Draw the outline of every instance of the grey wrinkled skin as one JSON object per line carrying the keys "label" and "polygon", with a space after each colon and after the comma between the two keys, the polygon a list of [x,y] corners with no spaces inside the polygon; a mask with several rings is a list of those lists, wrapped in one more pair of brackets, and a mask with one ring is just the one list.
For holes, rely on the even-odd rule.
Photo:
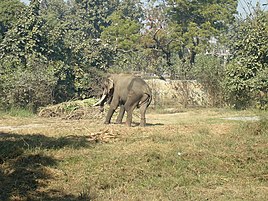
{"label": "grey wrinkled skin", "polygon": [[102,108],[105,103],[111,104],[105,120],[104,124],[110,124],[112,116],[117,108],[120,107],[119,114],[116,120],[116,123],[121,124],[125,112],[127,112],[126,124],[131,127],[132,119],[132,113],[135,108],[139,108],[141,116],[140,122],[140,126],[146,126],[146,121],[145,114],[147,109],[151,102],[152,98],[152,93],[150,88],[147,84],[142,78],[131,75],[121,74],[113,74],[108,76],[103,82],[103,91],[102,98],[94,105]]}

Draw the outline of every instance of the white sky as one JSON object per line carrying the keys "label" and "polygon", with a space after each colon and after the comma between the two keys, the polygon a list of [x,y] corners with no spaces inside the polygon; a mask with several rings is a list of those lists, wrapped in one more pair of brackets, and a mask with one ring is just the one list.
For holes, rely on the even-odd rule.
{"label": "white sky", "polygon": [[251,10],[252,12],[252,6],[256,6],[257,2],[259,2],[261,9],[266,10],[268,10],[268,5],[262,5],[264,4],[268,4],[268,0],[238,0],[238,7],[237,9],[239,13],[243,15],[248,14],[249,14]]}
{"label": "white sky", "polygon": [[[250,12],[249,8],[250,10],[251,5],[256,6],[257,2],[259,2],[261,6],[262,9],[268,10],[268,5],[264,6],[261,5],[265,4],[268,4],[268,0],[239,0],[238,8],[238,12],[242,14],[242,15],[246,13],[250,13]],[[27,4],[29,4],[30,0],[19,0]]]}

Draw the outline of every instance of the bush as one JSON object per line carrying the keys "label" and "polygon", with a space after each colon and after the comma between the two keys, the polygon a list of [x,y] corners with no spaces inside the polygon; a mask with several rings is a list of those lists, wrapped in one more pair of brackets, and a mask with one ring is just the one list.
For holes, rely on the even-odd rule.
{"label": "bush", "polygon": [[6,109],[14,107],[25,108],[29,108],[35,110],[39,107],[53,102],[53,91],[55,87],[56,81],[52,71],[44,67],[45,66],[41,64],[31,68],[25,68],[21,66],[14,70],[7,73],[2,77],[1,82],[1,88],[2,92],[1,97],[1,103],[2,107],[6,108]]}
{"label": "bush", "polygon": [[230,47],[232,56],[231,60],[226,69],[226,74],[224,82],[227,99],[231,105],[238,109],[253,106],[263,109],[267,109],[268,75],[268,26],[268,12],[264,12],[260,10],[256,10],[256,12],[243,21],[239,21],[234,31],[230,41],[231,43]]}
{"label": "bush", "polygon": [[196,57],[196,62],[190,73],[197,79],[197,81],[201,83],[204,87],[210,97],[212,106],[219,106],[223,104],[223,97],[222,93],[223,91],[222,87],[222,83],[224,71],[224,67],[222,63],[221,64],[221,59],[215,56],[209,55],[200,55]]}

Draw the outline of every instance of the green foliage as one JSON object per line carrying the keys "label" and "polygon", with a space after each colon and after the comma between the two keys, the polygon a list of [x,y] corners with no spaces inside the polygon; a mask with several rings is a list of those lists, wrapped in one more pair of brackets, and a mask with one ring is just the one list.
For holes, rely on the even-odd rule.
{"label": "green foliage", "polygon": [[40,17],[39,6],[39,1],[33,1],[32,5],[24,13],[24,17],[20,18],[12,28],[7,32],[5,37],[0,46],[0,52],[1,60],[0,67],[2,76],[1,77],[1,103],[6,107],[29,107],[35,110],[39,106],[53,102],[52,101],[52,93],[56,80],[51,70],[48,66],[48,59],[45,54],[49,51],[47,44],[46,25],[46,21]]}
{"label": "green foliage", "polygon": [[140,35],[141,25],[140,21],[143,15],[140,2],[139,0],[131,1],[127,0],[119,3],[116,9],[107,19],[109,22],[109,26],[105,27],[101,35],[101,39],[105,46],[110,48],[113,52],[112,51],[113,56],[111,64],[112,64],[110,71],[117,72],[132,72],[130,71],[141,69],[140,56],[141,56],[140,51],[142,51],[140,47],[140,43],[141,33]]}
{"label": "green foliage", "polygon": [[188,73],[190,74],[198,80],[203,86],[206,90],[210,96],[212,104],[212,106],[218,106],[222,105],[223,101],[222,93],[223,93],[222,83],[224,76],[224,67],[223,63],[220,58],[210,55],[198,55],[197,58],[194,68]]}
{"label": "green foliage", "polygon": [[[145,48],[155,49],[151,53],[153,58],[162,58],[166,60],[165,64],[166,71],[171,74],[171,77],[177,77],[176,72],[176,65],[182,65],[180,66],[187,69],[181,71],[185,73],[191,68],[195,62],[195,58],[197,54],[203,53],[208,50],[209,42],[212,38],[216,38],[218,42],[222,41],[225,38],[223,34],[227,31],[229,27],[234,21],[234,14],[236,13],[237,1],[230,0],[212,1],[200,1],[196,0],[192,1],[184,0],[170,0],[157,2],[156,6],[149,1],[149,6],[153,6],[147,11],[148,13],[146,23],[147,28],[145,30],[144,44]],[[177,56],[181,61],[175,64],[174,61],[178,61]]]}
{"label": "green foliage", "polygon": [[5,108],[11,108],[15,106],[21,108],[26,107],[31,108],[35,110],[39,107],[53,102],[53,95],[54,89],[56,85],[56,79],[54,76],[53,69],[47,68],[45,64],[41,64],[39,60],[35,58],[29,58],[29,62],[27,68],[22,66],[15,69],[9,72],[7,72],[1,77],[2,89],[2,98],[1,102],[4,104]]}
{"label": "green foliage", "polygon": [[[176,78],[183,76],[187,79],[187,73],[191,73],[196,76],[193,70],[196,55],[208,50],[208,41],[213,37],[219,39],[233,21],[233,15],[236,9],[237,1],[188,1],[184,0],[172,1],[109,0],[42,0],[32,0],[28,7],[16,0],[9,1],[3,0],[0,4],[0,25],[2,37],[0,45],[0,104],[4,107],[32,107],[35,111],[37,107],[52,103],[57,103],[75,99],[83,99],[98,95],[102,74],[108,72],[119,72],[146,71],[161,76],[167,73]],[[195,73],[201,73],[206,71],[198,71],[198,66]],[[261,75],[265,80],[265,72]],[[39,84],[32,88],[35,83]]]}
{"label": "green foliage", "polygon": [[233,23],[234,19],[234,15],[236,12],[237,5],[237,1],[229,0],[198,1],[198,0],[191,1],[185,0],[179,0],[175,1],[167,1],[170,3],[174,2],[174,6],[169,8],[169,14],[171,18],[173,24],[179,32],[179,43],[177,48],[179,51],[180,58],[184,60],[189,60],[193,64],[195,59],[195,55],[205,50],[211,37],[217,38],[220,41],[223,37],[222,33],[228,29],[229,25]]}
{"label": "green foliage", "polygon": [[111,25],[109,27],[105,28],[102,34],[102,39],[108,41],[114,45],[115,45],[115,49],[116,51],[125,50],[130,50],[135,48],[135,45],[140,37],[140,32],[139,34],[140,29],[140,25],[135,21],[131,19],[123,17],[121,13],[114,12],[108,19],[112,20],[111,21]]}
{"label": "green foliage", "polygon": [[[169,3],[173,3],[174,6],[170,9],[171,13],[170,13],[175,21],[176,21],[185,28],[190,27],[192,23],[196,24],[199,28],[204,27],[209,23],[208,31],[212,31],[217,32],[218,30],[227,28],[230,23],[234,20],[234,15],[236,12],[238,1],[228,0],[215,0],[205,1],[195,0],[191,1],[185,0],[177,0],[175,1],[168,1]],[[188,29],[186,29],[184,33],[187,33]]]}
{"label": "green foliage", "polygon": [[234,31],[234,36],[231,41],[232,60],[226,70],[226,77],[225,82],[227,95],[231,104],[237,108],[246,107],[256,103],[261,108],[266,108],[267,101],[268,75],[268,27],[268,12],[257,11],[252,18],[249,17],[238,24]]}
{"label": "green foliage", "polygon": [[107,1],[71,1],[67,4],[64,0],[47,0],[40,3],[37,1],[33,1],[24,12],[22,17],[8,30],[4,39],[0,45],[0,71],[1,75],[0,86],[1,95],[0,100],[2,106],[7,107],[15,106],[36,108],[43,105],[54,102],[60,102],[76,98],[83,98],[92,96],[97,94],[98,89],[96,86],[100,76],[100,70],[106,70],[112,59],[112,51],[99,40],[103,28],[108,25],[108,19],[106,19],[113,9],[115,4],[109,4],[111,10],[107,11]]}
{"label": "green foliage", "polygon": [[[45,54],[48,50],[46,43],[47,39],[46,34],[46,22],[39,16],[39,12],[35,10],[39,5],[38,1],[31,6],[23,13],[24,17],[20,18],[16,23],[6,34],[6,36],[0,46],[0,54],[3,60],[7,60],[8,61],[13,60],[21,65],[27,66],[28,61],[28,57],[31,57],[31,55],[36,55],[34,56],[42,61],[46,59]],[[16,68],[16,64],[14,62],[14,68]]]}
{"label": "green foliage", "polygon": [[65,41],[65,47],[68,51],[67,62],[72,65],[93,66],[102,69],[107,69],[109,64],[110,60],[111,51],[105,45],[101,43],[100,38],[102,31],[102,29],[109,25],[107,18],[110,15],[114,8],[115,4],[111,3],[107,1],[88,1],[83,0],[79,1],[73,1],[70,8],[70,11],[66,17],[64,29],[66,29],[64,43]]}
{"label": "green foliage", "polygon": [[9,108],[7,109],[9,110],[3,111],[0,110],[0,114],[2,115],[6,115],[16,117],[34,117],[34,112],[31,108],[27,108],[23,107],[24,108],[16,107],[13,107]]}
{"label": "green foliage", "polygon": [[14,24],[19,19],[21,15],[20,15],[25,6],[23,3],[18,0],[1,0],[0,3],[0,42],[2,41],[6,33]]}

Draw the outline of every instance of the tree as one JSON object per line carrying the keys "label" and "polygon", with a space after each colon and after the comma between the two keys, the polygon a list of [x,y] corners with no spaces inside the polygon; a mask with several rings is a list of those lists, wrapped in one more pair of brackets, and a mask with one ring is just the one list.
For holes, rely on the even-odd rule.
{"label": "tree", "polygon": [[234,14],[236,13],[237,1],[229,0],[228,1],[222,0],[218,1],[214,0],[213,1],[193,0],[192,1],[186,0],[168,0],[163,2],[163,4],[158,6],[162,9],[164,13],[167,13],[168,19],[161,23],[159,28],[157,28],[162,30],[154,33],[154,39],[158,48],[166,55],[168,66],[172,66],[171,60],[168,56],[172,55],[178,56],[185,67],[190,68],[195,62],[195,58],[197,54],[205,50],[209,43],[209,41],[212,37],[218,39],[219,42],[222,37],[224,32],[228,29],[229,25],[233,23],[234,19]]}
{"label": "tree", "polygon": [[[24,11],[22,16],[13,27],[9,29],[4,39],[0,45],[0,55],[1,61],[0,65],[1,81],[1,94],[7,102],[11,102],[7,98],[17,100],[21,100],[22,104],[12,101],[12,104],[18,104],[21,106],[31,103],[30,96],[19,95],[14,93],[16,88],[24,88],[21,93],[33,94],[26,85],[20,87],[18,83],[22,83],[19,78],[22,76],[14,76],[24,71],[28,74],[29,83],[33,84],[37,80],[32,78],[37,77],[39,73],[44,75],[53,90],[53,98],[53,102],[60,102],[75,98],[85,98],[93,95],[99,71],[108,69],[112,56],[110,46],[106,46],[100,39],[101,34],[104,28],[110,25],[108,17],[115,9],[118,2],[113,0],[109,1],[83,0],[71,0],[67,2],[63,0],[32,0],[29,6]],[[39,104],[37,100],[35,103]]]}
{"label": "tree", "polygon": [[147,66],[146,70],[154,73],[161,77],[163,73],[167,71],[174,75],[172,67],[173,63],[172,62],[172,43],[176,40],[174,36],[175,32],[168,24],[169,20],[166,14],[167,10],[166,3],[164,0],[162,3],[159,1],[146,1],[144,8],[143,8],[145,16],[143,22],[144,27],[141,31],[142,35],[141,40],[141,45],[144,49],[143,54],[147,61]]}
{"label": "tree", "polygon": [[[34,0],[28,8],[28,9],[23,12],[24,17],[20,18],[12,28],[7,32],[5,37],[1,44],[0,57],[9,61],[10,61],[10,57],[15,60],[19,62],[22,66],[27,66],[29,56],[34,55],[40,58],[45,59],[44,55],[48,50],[46,44],[47,41],[45,33],[45,28],[46,22],[40,17],[39,6],[40,5],[38,0]],[[15,65],[9,67],[15,67]]]}
{"label": "tree", "polygon": [[0,44],[3,39],[5,35],[5,34],[16,22],[20,17],[21,12],[25,9],[25,5],[18,0],[1,0],[0,5]]}
{"label": "tree", "polygon": [[256,99],[257,101],[257,105],[262,108],[267,108],[268,99],[267,95],[268,89],[268,28],[268,12],[261,11],[260,9],[256,9],[256,12],[249,16],[244,20],[239,20],[232,33],[230,47],[232,56],[231,61],[227,67],[225,83],[227,95],[228,99],[233,106],[237,108],[243,108],[252,105]]}
{"label": "tree", "polygon": [[141,27],[140,20],[142,17],[141,6],[140,1],[133,1],[127,0],[125,1],[120,1],[116,9],[107,19],[110,25],[103,29],[103,31],[101,35],[101,39],[106,46],[110,46],[110,48],[113,52],[113,66],[117,66],[112,69],[114,70],[118,70],[118,66],[121,70],[126,71],[135,70],[138,66],[136,62],[135,58],[140,49],[139,41],[141,36],[140,31]]}
{"label": "tree", "polygon": [[1,57],[0,70],[1,77],[0,79],[2,104],[5,104],[6,107],[17,106],[24,107],[28,106],[35,110],[39,106],[53,102],[52,101],[52,94],[51,90],[53,90],[56,82],[53,76],[53,72],[48,64],[48,60],[46,54],[49,50],[47,45],[46,22],[40,15],[40,2],[36,0],[31,2],[30,6],[24,10],[23,15],[7,32],[4,39],[0,45],[0,59]]}

